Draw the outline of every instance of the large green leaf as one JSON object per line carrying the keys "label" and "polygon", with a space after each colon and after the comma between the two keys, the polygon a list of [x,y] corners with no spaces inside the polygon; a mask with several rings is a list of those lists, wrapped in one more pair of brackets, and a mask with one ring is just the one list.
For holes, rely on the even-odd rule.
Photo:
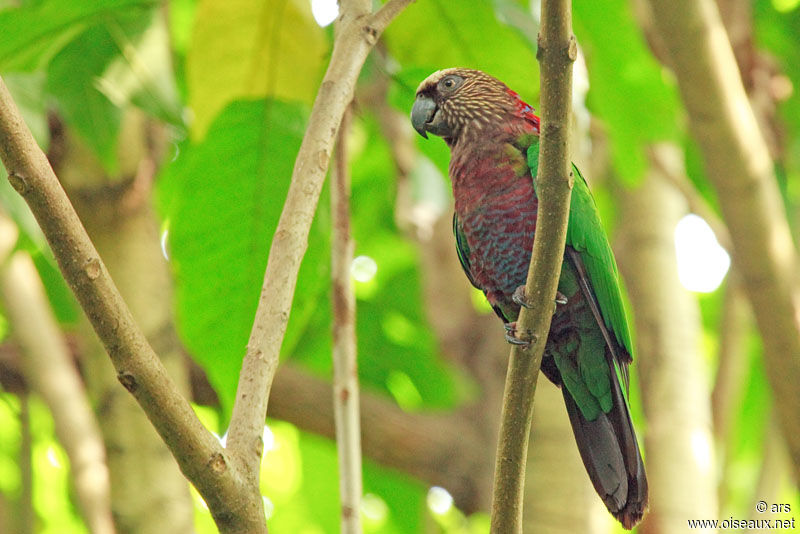
{"label": "large green leaf", "polygon": [[22,7],[0,10],[0,71],[30,71],[42,67],[61,49],[83,30],[99,22],[107,21],[121,14],[145,15],[159,3],[154,0],[49,0],[27,4]]}
{"label": "large green leaf", "polygon": [[634,19],[630,2],[626,0],[609,0],[602,2],[575,2],[573,7],[575,33],[586,56],[590,85],[587,97],[589,109],[606,123],[612,143],[612,152],[616,170],[628,181],[637,181],[648,166],[644,149],[646,145],[658,141],[679,139],[680,130],[676,116],[680,107],[676,85],[652,55]]}
{"label": "large green leaf", "polygon": [[214,0],[202,0],[197,8],[191,44],[186,59],[189,104],[195,115],[192,131],[194,138],[201,138],[216,115],[231,101],[238,98],[274,97],[282,100],[310,103],[315,95],[321,76],[327,47],[324,31],[315,23],[310,10],[310,3],[305,0],[232,0],[221,2]]}
{"label": "large green leaf", "polygon": [[[298,106],[270,100],[232,102],[211,126],[205,139],[199,143],[183,143],[178,156],[164,172],[160,182],[160,204],[169,232],[168,244],[177,284],[177,308],[179,330],[189,350],[207,373],[227,411],[232,407],[240,367],[258,300],[271,239],[284,203],[294,161],[304,131],[305,115]],[[310,236],[308,249],[298,282],[289,330],[303,329],[299,322],[308,318],[307,308],[315,306],[320,293],[328,287],[328,256],[327,234],[316,222]]]}

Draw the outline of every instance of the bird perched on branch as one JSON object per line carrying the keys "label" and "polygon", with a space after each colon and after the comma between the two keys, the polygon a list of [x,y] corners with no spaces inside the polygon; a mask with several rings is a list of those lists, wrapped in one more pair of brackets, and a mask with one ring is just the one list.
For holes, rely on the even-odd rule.
{"label": "bird perched on branch", "polygon": [[[419,85],[411,114],[412,125],[424,138],[429,133],[442,137],[452,151],[449,169],[455,201],[453,225],[458,256],[469,281],[483,293],[506,327],[506,338],[513,343],[524,343],[514,333],[521,304],[528,306],[524,293],[537,218],[536,178],[539,154],[539,120],[531,106],[500,81],[480,71],[456,68],[436,71]],[[546,377],[561,388],[580,454],[592,483],[609,511],[629,530],[640,521],[647,506],[648,485],[627,402],[628,370],[633,351],[621,295],[616,264],[588,186],[573,164],[575,179],[572,192],[566,243],[554,313],[541,368]]]}

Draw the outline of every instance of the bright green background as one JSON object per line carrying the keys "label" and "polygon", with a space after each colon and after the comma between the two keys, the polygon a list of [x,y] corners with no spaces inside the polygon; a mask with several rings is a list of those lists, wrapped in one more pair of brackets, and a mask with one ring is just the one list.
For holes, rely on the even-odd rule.
{"label": "bright green background", "polygon": [[[115,171],[122,106],[133,104],[170,125],[174,146],[159,176],[157,198],[177,287],[176,314],[181,338],[219,393],[221,409],[197,408],[209,426],[222,435],[226,426],[269,249],[311,104],[331,50],[332,30],[316,26],[307,1],[177,0],[169,3],[170,25],[165,27],[152,0],[56,0],[11,2],[0,0],[0,69],[42,146],[47,146],[46,110],[54,107],[79,134],[110,173]],[[470,385],[442,359],[424,313],[416,248],[397,230],[394,218],[394,170],[387,141],[367,111],[355,118],[352,152],[354,253],[374,258],[379,270],[371,282],[357,283],[359,370],[363,389],[387,394],[407,410],[452,408],[470,395]],[[688,168],[695,185],[713,201],[697,152],[687,134],[674,80],[651,55],[626,0],[574,1],[575,32],[586,60],[590,88],[584,105],[607,129],[615,170],[626,183],[637,183],[645,167],[644,145],[668,139],[686,146]],[[417,0],[390,26],[382,42],[392,65],[390,103],[407,114],[417,83],[431,72],[451,65],[487,69],[534,104],[538,97],[538,66],[535,60],[536,21],[519,0]],[[334,532],[339,524],[334,444],[282,422],[270,422],[276,446],[265,455],[264,492],[274,506],[273,532]],[[282,354],[323,377],[331,375],[328,270],[330,222],[327,191],[323,192],[300,277]],[[36,398],[32,404],[37,509],[45,532],[85,532],[67,491],[66,458],[54,438],[49,414]],[[365,519],[366,532],[417,532],[426,514],[424,485],[417,481],[367,462],[364,479],[377,519]],[[755,0],[754,16],[757,45],[769,51],[795,88],[800,87],[800,12],[795,1]],[[736,420],[736,446],[729,458],[742,487],[732,487],[726,506],[731,510],[744,510],[760,464],[763,411],[746,408]],[[0,199],[25,231],[23,244],[34,252],[59,318],[68,324],[76,320],[75,306],[24,207],[3,180]],[[0,392],[0,491],[13,496],[18,491],[19,403],[13,395]],[[415,187],[441,204],[448,155],[443,143],[418,141],[422,157]],[[795,185],[800,167],[800,99],[789,99],[780,110],[787,129],[787,159],[778,173]],[[744,406],[762,406],[768,397],[756,335],[747,344],[751,366]],[[701,297],[708,358],[716,353],[720,293]],[[595,191],[605,220],[614,221],[614,200],[606,190]],[[214,532],[210,517],[197,498],[198,532]],[[475,516],[466,528],[487,532],[486,516]],[[796,204],[800,193],[796,185],[784,188],[787,204]],[[368,59],[361,82],[368,83],[378,66]],[[152,43],[171,39],[169,53],[154,51]],[[462,524],[456,511],[456,516],[434,518],[445,525]],[[448,525],[447,532],[467,532]]]}

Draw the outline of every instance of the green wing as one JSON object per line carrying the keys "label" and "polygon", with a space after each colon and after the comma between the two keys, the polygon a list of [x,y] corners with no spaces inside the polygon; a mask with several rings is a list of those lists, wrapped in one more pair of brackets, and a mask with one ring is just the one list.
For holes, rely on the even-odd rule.
{"label": "green wing", "polygon": [[456,249],[459,261],[466,275],[473,286],[480,289],[476,283],[471,272],[470,261],[469,263],[470,251],[467,242],[460,225],[456,213],[453,213],[453,231],[456,241]]}
{"label": "green wing", "polygon": [[[633,348],[624,308],[617,267],[594,201],[585,179],[577,168],[572,165],[575,178],[571,198],[566,244],[578,252],[580,259],[585,267],[591,287],[595,295],[605,326],[615,336],[616,341],[633,357]],[[536,177],[539,155],[539,142],[532,144],[528,151],[528,163],[532,176]]]}

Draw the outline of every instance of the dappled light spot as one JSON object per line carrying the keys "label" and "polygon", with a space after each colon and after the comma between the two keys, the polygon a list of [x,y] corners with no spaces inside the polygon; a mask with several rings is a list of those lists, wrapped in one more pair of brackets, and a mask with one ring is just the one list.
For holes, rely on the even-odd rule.
{"label": "dappled light spot", "polygon": [[332,23],[335,20],[339,13],[339,8],[336,0],[311,0],[311,6],[312,14],[315,20],[320,27],[325,27]]}
{"label": "dappled light spot", "polygon": [[265,517],[268,521],[272,516],[275,509],[273,502],[266,496],[262,495]]}
{"label": "dappled light spot", "polygon": [[709,432],[701,429],[694,429],[691,434],[690,439],[691,449],[697,465],[700,471],[705,474],[709,473],[712,467],[712,446]]}
{"label": "dappled light spot", "polygon": [[197,509],[207,512],[209,511],[208,505],[193,485],[190,485],[190,490],[192,498],[193,503]]}
{"label": "dappled light spot", "polygon": [[274,434],[268,425],[265,424],[262,438],[263,440],[263,450],[265,454],[270,451],[274,450],[277,446],[277,442]]}
{"label": "dappled light spot", "polygon": [[170,257],[168,247],[169,229],[165,222],[165,226],[161,234],[160,239],[160,244],[162,255],[165,259],[165,260],[170,261]]}
{"label": "dappled light spot", "polygon": [[55,468],[60,469],[64,467],[63,461],[64,453],[53,446],[47,447],[46,456],[47,460],[49,464]]}
{"label": "dappled light spot", "polygon": [[772,4],[776,11],[787,13],[797,8],[800,4],[800,0],[772,0]]}
{"label": "dappled light spot", "polygon": [[351,265],[351,275],[355,281],[364,283],[369,282],[375,277],[378,267],[374,259],[368,256],[361,255],[353,258]]}
{"label": "dappled light spot", "polygon": [[[269,427],[265,426],[265,446],[261,464],[261,493],[268,493],[279,509],[294,498],[301,487],[303,482],[302,467],[302,458],[300,450],[300,434],[298,428],[291,424],[277,421],[271,421]],[[272,437],[267,439],[267,428]]]}
{"label": "dappled light spot", "polygon": [[363,496],[361,506],[361,511],[365,519],[369,520],[369,522],[373,524],[370,526],[379,526],[387,520],[389,511],[387,505],[383,499],[376,495],[371,493],[368,493]]}
{"label": "dappled light spot", "polygon": [[676,226],[674,235],[677,259],[678,274],[681,284],[690,291],[709,293],[717,289],[722,282],[730,266],[730,257],[726,250],[719,244],[711,228],[705,220],[694,214],[688,214],[680,220]]}
{"label": "dappled light spot", "polygon": [[396,344],[402,346],[413,346],[418,339],[419,334],[414,324],[406,317],[398,312],[390,311],[385,314],[382,321],[382,328],[387,338]]}
{"label": "dappled light spot", "polygon": [[452,509],[454,501],[452,495],[444,488],[437,486],[432,486],[428,491],[426,500],[428,508],[435,514],[443,515]]}
{"label": "dappled light spot", "polygon": [[399,406],[406,411],[414,411],[419,409],[422,404],[422,397],[418,389],[411,378],[405,373],[393,369],[389,374],[386,380],[386,387],[392,395]]}

